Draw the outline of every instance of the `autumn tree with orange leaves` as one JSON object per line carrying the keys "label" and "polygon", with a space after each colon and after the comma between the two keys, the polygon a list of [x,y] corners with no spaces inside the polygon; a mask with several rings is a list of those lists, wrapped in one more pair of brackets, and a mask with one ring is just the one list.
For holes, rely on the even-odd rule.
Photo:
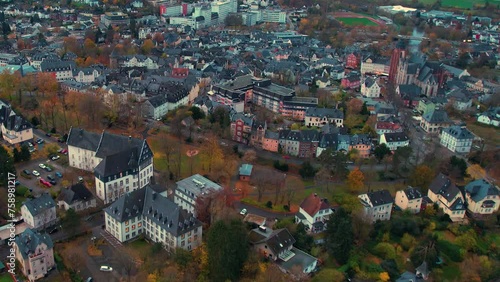
{"label": "autumn tree with orange leaves", "polygon": [[364,186],[364,182],[365,178],[363,172],[361,172],[357,167],[349,173],[347,179],[347,183],[349,187],[349,189],[353,192],[359,192]]}

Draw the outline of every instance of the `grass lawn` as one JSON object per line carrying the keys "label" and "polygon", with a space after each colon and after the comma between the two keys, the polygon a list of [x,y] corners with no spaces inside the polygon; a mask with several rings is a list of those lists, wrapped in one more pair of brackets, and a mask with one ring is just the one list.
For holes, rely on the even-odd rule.
{"label": "grass lawn", "polygon": [[4,273],[0,275],[0,282],[11,282],[14,280],[11,277],[11,275],[7,273]]}
{"label": "grass lawn", "polygon": [[[472,9],[476,3],[477,6],[478,5],[484,5],[488,0],[442,0],[442,6],[445,7],[453,7],[463,9]],[[437,0],[419,0],[419,2],[425,5],[430,5],[434,4]],[[499,4],[500,4],[500,0],[489,0],[489,1],[490,5],[494,5],[495,6]],[[410,0],[406,0],[407,3],[411,2]]]}
{"label": "grass lawn", "polygon": [[130,254],[143,260],[151,253],[151,247],[153,246],[144,240],[140,239],[126,244],[123,246],[130,251]]}
{"label": "grass lawn", "polygon": [[349,18],[342,17],[338,17],[340,18],[335,18],[342,23],[347,26],[376,26],[378,25],[374,22],[366,18],[353,18],[347,17]]}
{"label": "grass lawn", "polygon": [[487,146],[488,147],[495,147],[499,145],[500,145],[500,129],[492,127],[493,126],[482,125],[476,122],[468,122],[467,124],[467,128],[472,132],[482,138]]}

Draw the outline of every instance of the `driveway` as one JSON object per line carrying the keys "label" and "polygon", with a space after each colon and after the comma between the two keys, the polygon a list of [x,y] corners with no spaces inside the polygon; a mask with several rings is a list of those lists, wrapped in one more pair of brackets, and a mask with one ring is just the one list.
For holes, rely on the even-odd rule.
{"label": "driveway", "polygon": [[[22,185],[32,189],[32,194],[35,196],[42,194],[40,193],[58,191],[61,189],[61,183],[62,179],[56,177],[54,173],[58,172],[65,174],[67,167],[60,165],[61,159],[54,161],[41,159],[37,159],[22,163],[17,165],[16,168],[18,175],[18,179],[21,184]],[[52,177],[56,178],[57,184],[52,186],[50,189],[40,184],[38,178],[31,173],[35,170],[40,173],[40,177],[48,181],[47,175],[51,175]],[[50,173],[39,167],[40,164],[44,164],[49,166],[53,169]],[[23,170],[28,170],[31,174],[28,176],[24,175]]]}
{"label": "driveway", "polygon": [[239,201],[235,201],[234,204],[235,210],[236,208],[239,213],[244,207],[247,211],[249,213],[264,217],[268,219],[272,219],[273,220],[277,218],[279,219],[289,217],[291,217],[295,215],[295,213],[281,213],[273,212],[261,209],[257,207],[243,203]]}

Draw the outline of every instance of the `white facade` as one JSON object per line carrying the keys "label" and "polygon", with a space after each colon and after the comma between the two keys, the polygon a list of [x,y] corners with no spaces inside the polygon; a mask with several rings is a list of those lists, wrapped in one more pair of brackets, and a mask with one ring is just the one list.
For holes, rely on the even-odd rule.
{"label": "white facade", "polygon": [[[393,205],[393,201],[379,202],[372,202],[368,194],[363,194],[358,196],[362,203],[364,207],[364,212],[366,219],[373,223],[378,220],[382,221],[386,220],[390,220]],[[376,191],[379,192],[381,191]]]}
{"label": "white facade", "polygon": [[149,58],[149,57],[143,60],[139,60],[136,56],[133,57],[126,61],[122,62],[122,66],[125,67],[144,67],[148,69],[158,69],[159,67],[157,63],[153,59]]}
{"label": "white facade", "polygon": [[32,128],[25,129],[20,131],[8,130],[2,124],[1,126],[2,138],[10,144],[16,144],[33,139],[33,132]]}
{"label": "white facade", "polygon": [[212,13],[218,13],[219,19],[219,23],[221,24],[225,22],[225,20],[229,14],[238,12],[237,11],[237,7],[238,3],[236,0],[228,0],[224,1],[213,1],[211,5]]}
{"label": "white facade", "polygon": [[[451,151],[457,153],[469,153],[471,149],[472,144],[474,137],[467,129],[463,128],[456,127],[454,126],[443,130],[440,137],[440,141],[441,145],[445,147]],[[457,130],[464,131],[461,135],[460,131],[457,136]]]}
{"label": "white facade", "polygon": [[33,215],[25,205],[24,204],[21,208],[21,214],[24,220],[30,227],[31,228],[36,229],[45,228],[53,224],[56,220],[57,219],[56,214],[56,208],[55,206],[47,209],[34,215]]}
{"label": "white facade", "polygon": [[99,76],[99,72],[98,71],[94,69],[91,73],[85,73],[85,72],[81,70],[82,71],[77,72],[74,78],[77,82],[84,83],[90,83],[94,82],[97,77]]}
{"label": "white facade", "polygon": [[[392,151],[394,151],[398,149],[396,148],[402,147],[406,147],[410,145],[409,142],[409,138],[397,140],[390,140],[388,141],[386,137],[386,134],[393,134],[391,133],[385,133],[380,136],[379,144],[386,144],[387,147]],[[397,133],[395,134],[400,134],[402,135],[404,133]]]}
{"label": "white facade", "polygon": [[91,150],[88,150],[68,145],[68,151],[69,165],[73,167],[87,171],[91,171],[103,160],[95,156],[95,152]]}
{"label": "white facade", "polygon": [[395,203],[397,206],[403,210],[408,210],[415,214],[420,212],[422,204],[422,197],[418,197],[413,199],[409,199],[406,194],[405,191],[401,190],[396,192]]}
{"label": "white facade", "polygon": [[[55,267],[55,262],[53,252],[53,246],[45,244],[45,240],[37,240],[39,243],[34,250],[30,250],[29,254],[23,254],[21,250],[27,250],[26,246],[19,246],[22,244],[28,244],[30,240],[36,240],[36,238],[32,238],[32,236],[49,236],[45,235],[35,234],[29,229],[23,233],[17,238],[14,244],[15,256],[19,263],[22,273],[27,277],[30,282],[44,278],[51,269]],[[32,233],[27,238],[26,232]]]}
{"label": "white facade", "polygon": [[380,96],[380,86],[375,82],[372,84],[368,86],[364,81],[361,85],[361,90],[360,90],[362,95],[367,97],[370,98],[379,98]]}
{"label": "white facade", "polygon": [[269,10],[265,9],[267,10],[262,10],[261,19],[262,22],[277,23],[283,24],[286,23],[286,11],[276,10]]}
{"label": "white facade", "polygon": [[119,175],[113,177],[109,177],[112,179],[106,181],[102,180],[97,176],[95,177],[96,189],[97,196],[104,201],[105,204],[113,202],[124,194],[144,187],[149,184],[150,184],[150,180],[153,175],[153,165],[152,163],[142,168],[137,172],[132,173],[124,172],[120,178]]}

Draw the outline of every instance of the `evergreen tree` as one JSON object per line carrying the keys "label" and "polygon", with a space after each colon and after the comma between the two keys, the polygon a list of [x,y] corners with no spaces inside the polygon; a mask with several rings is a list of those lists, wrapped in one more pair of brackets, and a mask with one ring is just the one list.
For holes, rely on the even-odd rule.
{"label": "evergreen tree", "polygon": [[21,161],[29,161],[31,158],[31,154],[27,145],[22,145],[21,148],[20,153]]}
{"label": "evergreen tree", "polygon": [[314,242],[314,240],[312,236],[308,235],[305,229],[305,225],[303,223],[299,223],[297,226],[296,230],[293,235],[296,241],[294,245],[296,247],[301,250],[305,251],[309,253],[311,250],[313,246]]}
{"label": "evergreen tree", "polygon": [[331,255],[341,264],[345,264],[348,260],[350,256],[350,252],[353,246],[354,241],[353,240],[354,235],[352,225],[352,217],[346,210],[341,207],[331,216],[327,223],[326,238],[326,247],[330,255]]}
{"label": "evergreen tree", "polygon": [[13,174],[16,175],[16,171],[14,165],[14,161],[12,157],[5,148],[5,147],[0,145],[0,185],[4,186],[5,188],[7,185],[7,181],[9,177],[9,175]]}
{"label": "evergreen tree", "polygon": [[18,147],[14,147],[13,152],[13,159],[15,163],[20,162],[22,159],[21,155],[18,149],[16,148]]}
{"label": "evergreen tree", "polygon": [[218,221],[210,227],[207,239],[208,263],[209,271],[212,281],[236,281],[239,279],[241,270],[248,256],[248,243],[247,232],[243,223],[239,220],[233,220],[228,223],[222,221]]}

